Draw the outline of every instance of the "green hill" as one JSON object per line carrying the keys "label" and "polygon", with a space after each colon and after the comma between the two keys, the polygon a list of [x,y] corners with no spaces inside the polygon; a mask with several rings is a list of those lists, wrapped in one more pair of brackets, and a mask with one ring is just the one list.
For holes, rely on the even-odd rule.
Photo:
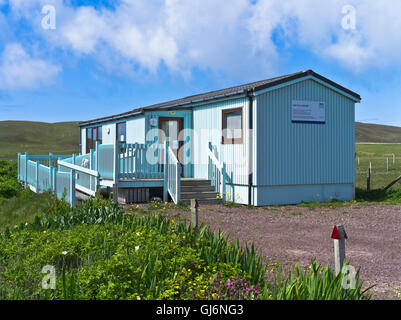
{"label": "green hill", "polygon": [[[67,154],[78,153],[79,143],[79,137],[78,122],[68,122],[50,123],[22,121],[0,121],[0,159],[16,159],[18,152],[28,152],[32,154],[47,154],[51,152],[55,154]],[[401,143],[401,127],[362,123],[356,122],[355,126],[356,130],[356,142],[362,142],[385,143]]]}
{"label": "green hill", "polygon": [[356,122],[355,126],[356,136],[356,142],[387,143],[401,143],[401,127],[383,125],[362,123]]}
{"label": "green hill", "polygon": [[18,152],[24,153],[28,152],[31,154],[47,154],[51,152],[54,154],[67,154],[77,153],[79,148],[79,137],[78,122],[70,122],[48,123],[40,122],[18,121],[0,121],[0,159],[16,159]]}

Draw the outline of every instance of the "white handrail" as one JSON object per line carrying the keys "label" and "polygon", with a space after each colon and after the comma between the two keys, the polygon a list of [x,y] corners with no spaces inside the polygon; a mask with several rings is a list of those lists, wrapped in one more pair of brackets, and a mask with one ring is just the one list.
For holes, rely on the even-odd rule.
{"label": "white handrail", "polygon": [[58,164],[65,167],[75,170],[79,172],[85,173],[92,176],[97,177],[99,176],[99,172],[97,171],[86,168],[76,165],[68,163],[63,161],[59,161]]}
{"label": "white handrail", "polygon": [[218,168],[220,170],[222,170],[222,165],[218,160],[211,150],[208,148],[207,147],[207,152],[208,156],[211,160]]}
{"label": "white handrail", "polygon": [[179,162],[175,154],[174,153],[173,148],[172,150],[171,146],[169,146],[169,151],[171,154],[173,158],[174,161],[175,159],[176,163],[180,163]]}

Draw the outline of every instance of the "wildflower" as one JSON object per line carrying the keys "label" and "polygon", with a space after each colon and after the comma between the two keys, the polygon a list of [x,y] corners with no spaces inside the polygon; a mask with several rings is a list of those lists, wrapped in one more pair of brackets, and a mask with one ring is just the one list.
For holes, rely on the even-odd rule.
{"label": "wildflower", "polygon": [[140,236],[142,234],[139,232],[137,232],[136,235]]}
{"label": "wildflower", "polygon": [[62,254],[63,255],[67,255],[68,252],[67,251],[63,251]]}
{"label": "wildflower", "polygon": [[141,300],[141,297],[139,296],[137,296],[137,300]]}
{"label": "wildflower", "polygon": [[138,251],[140,247],[139,246],[135,246],[135,251]]}

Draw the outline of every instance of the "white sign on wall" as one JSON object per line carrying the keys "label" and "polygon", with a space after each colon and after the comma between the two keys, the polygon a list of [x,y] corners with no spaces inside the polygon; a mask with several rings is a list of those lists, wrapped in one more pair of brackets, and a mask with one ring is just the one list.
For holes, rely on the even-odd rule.
{"label": "white sign on wall", "polygon": [[316,101],[307,101],[293,100],[292,105],[291,116],[292,122],[298,122],[325,123],[325,103]]}

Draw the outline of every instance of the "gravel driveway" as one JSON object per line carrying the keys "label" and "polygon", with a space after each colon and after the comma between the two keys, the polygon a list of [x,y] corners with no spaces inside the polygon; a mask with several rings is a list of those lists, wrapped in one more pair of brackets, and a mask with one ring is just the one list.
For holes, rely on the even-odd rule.
{"label": "gravel driveway", "polygon": [[[297,261],[302,265],[308,265],[311,259],[315,257],[320,264],[334,266],[333,241],[330,237],[335,224],[343,224],[348,235],[346,243],[346,258],[357,270],[360,266],[360,276],[364,283],[364,287],[376,284],[375,288],[371,289],[372,299],[399,299],[401,295],[401,206],[381,204],[336,204],[331,207],[326,205],[318,207],[279,206],[250,209],[246,207],[227,207],[222,205],[202,206],[199,210],[199,221],[208,225],[214,230],[222,229],[231,238],[238,238],[241,242],[254,243],[255,247],[260,250],[266,262],[277,262],[285,267],[293,266]],[[184,213],[188,219],[190,213]]]}

